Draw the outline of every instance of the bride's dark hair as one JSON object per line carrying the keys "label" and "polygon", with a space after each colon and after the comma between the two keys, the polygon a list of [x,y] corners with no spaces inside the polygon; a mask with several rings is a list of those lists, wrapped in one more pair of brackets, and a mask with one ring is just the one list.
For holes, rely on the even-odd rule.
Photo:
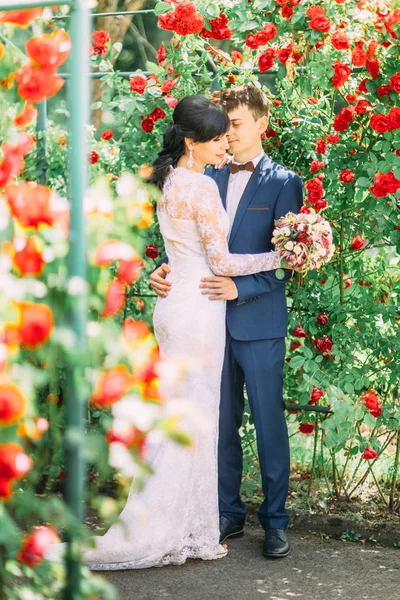
{"label": "bride's dark hair", "polygon": [[148,182],[155,184],[161,191],[171,166],[175,167],[179,159],[185,152],[184,137],[192,139],[196,142],[207,142],[226,133],[229,128],[229,119],[225,111],[206,98],[198,95],[192,95],[184,98],[178,103],[173,112],[173,120],[168,126],[163,138],[163,146],[152,166],[153,170]]}

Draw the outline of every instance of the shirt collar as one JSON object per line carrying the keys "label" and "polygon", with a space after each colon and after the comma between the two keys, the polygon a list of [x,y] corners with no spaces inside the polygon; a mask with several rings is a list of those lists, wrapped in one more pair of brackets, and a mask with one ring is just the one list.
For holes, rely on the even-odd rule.
{"label": "shirt collar", "polygon": [[[264,155],[264,152],[261,152],[261,154],[247,162],[252,162],[254,166],[254,168],[256,168],[259,162],[260,162]],[[244,164],[235,160],[231,161],[235,164]]]}

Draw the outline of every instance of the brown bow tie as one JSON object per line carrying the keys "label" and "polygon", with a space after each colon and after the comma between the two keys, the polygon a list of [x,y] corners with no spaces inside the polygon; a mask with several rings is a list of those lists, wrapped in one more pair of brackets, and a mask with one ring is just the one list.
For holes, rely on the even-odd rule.
{"label": "brown bow tie", "polygon": [[230,171],[231,174],[235,174],[242,170],[248,171],[249,172],[253,172],[255,169],[254,165],[252,161],[250,161],[243,164],[229,163],[229,167]]}

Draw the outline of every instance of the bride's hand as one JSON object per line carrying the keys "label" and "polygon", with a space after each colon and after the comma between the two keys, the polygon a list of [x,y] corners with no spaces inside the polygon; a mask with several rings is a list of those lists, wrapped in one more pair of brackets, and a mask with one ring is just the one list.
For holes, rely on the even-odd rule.
{"label": "bride's hand", "polygon": [[232,162],[233,158],[233,156],[227,153],[226,153],[220,164],[215,165],[216,170],[217,169],[221,169],[225,167],[227,165]]}

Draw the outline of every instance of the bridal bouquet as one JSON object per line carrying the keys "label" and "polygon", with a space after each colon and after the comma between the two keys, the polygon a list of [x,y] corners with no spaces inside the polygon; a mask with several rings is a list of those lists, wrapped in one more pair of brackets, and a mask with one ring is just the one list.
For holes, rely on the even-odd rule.
{"label": "bridal bouquet", "polygon": [[275,228],[273,232],[272,242],[274,243],[276,251],[280,252],[283,257],[293,270],[304,273],[312,269],[317,269],[330,261],[334,253],[335,248],[332,238],[332,230],[328,221],[323,218],[318,214],[296,214],[289,212],[283,217],[275,221]]}

